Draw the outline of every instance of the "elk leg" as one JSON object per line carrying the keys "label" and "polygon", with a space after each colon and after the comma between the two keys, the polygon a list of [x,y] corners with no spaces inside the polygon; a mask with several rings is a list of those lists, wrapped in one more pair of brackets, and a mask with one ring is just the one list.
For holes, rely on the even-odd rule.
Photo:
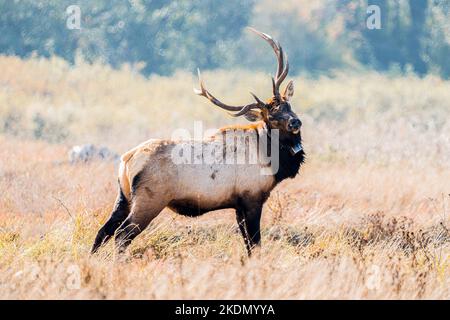
{"label": "elk leg", "polygon": [[115,205],[111,215],[107,222],[104,224],[98,232],[91,250],[91,254],[95,253],[95,252],[113,236],[116,230],[123,222],[127,217],[130,211],[128,201],[119,187],[119,194],[115,202]]}
{"label": "elk leg", "polygon": [[140,234],[150,223],[162,210],[166,205],[155,206],[145,205],[139,204],[139,200],[133,204],[133,207],[130,214],[120,226],[117,232],[115,237],[116,247],[119,254],[124,253],[126,249],[130,244],[134,238]]}
{"label": "elk leg", "polygon": [[239,228],[242,236],[243,237],[246,248],[249,255],[251,254],[251,245],[249,241],[249,235],[248,235],[244,211],[241,209],[237,209],[236,212],[236,217],[238,225]]}
{"label": "elk leg", "polygon": [[251,256],[253,248],[260,245],[261,240],[260,229],[260,222],[262,210],[262,205],[256,205],[253,203],[252,205],[244,206],[239,207],[236,211],[237,215],[238,224],[245,241],[248,254],[248,256]]}
{"label": "elk leg", "polygon": [[260,223],[262,210],[261,206],[256,208],[252,208],[246,212],[247,231],[249,235],[249,241],[251,245],[251,248],[249,252],[249,257],[251,254],[251,250],[257,246],[260,246],[261,241],[260,228]]}

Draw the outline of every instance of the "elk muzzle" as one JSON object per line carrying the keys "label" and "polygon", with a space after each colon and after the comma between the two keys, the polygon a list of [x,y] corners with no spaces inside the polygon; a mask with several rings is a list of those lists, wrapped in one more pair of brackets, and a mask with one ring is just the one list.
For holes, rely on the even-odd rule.
{"label": "elk muzzle", "polygon": [[301,121],[297,118],[291,118],[288,122],[287,129],[290,133],[291,132],[295,134],[298,134],[300,130],[301,126]]}

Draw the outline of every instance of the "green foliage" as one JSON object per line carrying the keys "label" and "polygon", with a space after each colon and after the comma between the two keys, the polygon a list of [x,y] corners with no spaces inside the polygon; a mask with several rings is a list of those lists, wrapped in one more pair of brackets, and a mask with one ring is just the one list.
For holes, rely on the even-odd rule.
{"label": "green foliage", "polygon": [[[73,63],[79,57],[88,62],[100,60],[115,67],[128,63],[136,65],[145,74],[157,73],[167,75],[179,69],[193,71],[197,68],[208,69],[233,67],[272,70],[274,66],[273,56],[269,54],[266,44],[244,32],[244,26],[251,25],[273,35],[283,43],[289,55],[293,73],[328,74],[338,68],[361,67],[384,71],[397,70],[404,72],[413,71],[421,76],[431,72],[448,78],[450,74],[448,59],[450,52],[449,0],[333,0],[314,2],[303,0],[253,0],[246,1],[236,0],[221,1],[217,0],[124,0],[112,2],[105,0],[80,0],[76,2],[69,0],[0,0],[0,53],[25,57],[35,54],[46,57],[57,55]],[[75,4],[81,8],[81,30],[70,30],[66,27],[67,7]],[[368,4],[378,5],[381,10],[381,30],[371,30],[366,27]]]}
{"label": "green foliage", "polygon": [[76,3],[81,9],[81,30],[69,30],[66,26],[66,8],[74,3],[72,1],[24,0],[20,1],[0,0],[0,52],[4,54],[12,54],[26,57],[33,53],[47,57],[55,54],[73,62],[79,54],[87,61],[101,60],[115,66],[125,63],[145,62],[144,73],[153,73],[168,74],[179,68],[193,71],[196,67],[209,68],[218,67],[224,57],[233,53],[225,52],[223,44],[239,36],[243,27],[247,25],[252,1],[229,0],[223,5],[214,0],[140,1],[118,1],[113,4],[109,1],[103,0],[95,1],[81,0]]}
{"label": "green foliage", "polygon": [[[450,51],[450,39],[448,18],[449,14],[449,2],[445,0],[434,1],[430,0],[409,0],[405,1],[383,0],[365,0],[355,7],[354,2],[348,0],[341,4],[344,9],[353,8],[351,18],[346,21],[346,31],[357,30],[357,35],[349,40],[353,42],[355,56],[361,63],[382,71],[396,68],[403,72],[413,71],[419,75],[423,75],[432,71],[436,71],[442,76],[447,78],[450,76],[448,59]],[[369,4],[378,5],[381,11],[381,29],[368,29],[365,25],[366,9]]]}

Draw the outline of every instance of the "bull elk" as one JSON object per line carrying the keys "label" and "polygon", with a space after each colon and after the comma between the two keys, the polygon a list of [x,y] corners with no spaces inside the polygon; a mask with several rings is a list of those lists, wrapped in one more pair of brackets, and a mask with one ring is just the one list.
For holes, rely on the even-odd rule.
{"label": "bull elk", "polygon": [[242,234],[249,256],[254,247],[260,245],[260,223],[262,208],[272,189],[282,180],[296,176],[304,159],[300,129],[302,123],[292,109],[290,103],[294,90],[293,80],[289,82],[281,94],[279,88],[287,76],[289,69],[288,59],[279,43],[266,34],[250,28],[255,33],[270,44],[277,58],[277,71],[272,80],[273,96],[265,103],[252,93],[255,102],[239,106],[231,106],[220,101],[207,90],[199,73],[200,89],[194,89],[195,93],[206,98],[215,105],[227,111],[234,117],[242,116],[254,123],[246,126],[229,126],[221,129],[214,135],[199,142],[204,147],[213,146],[222,146],[218,158],[246,156],[251,148],[258,148],[258,155],[262,154],[260,144],[245,143],[238,146],[225,144],[226,137],[232,136],[235,140],[253,134],[258,141],[274,142],[274,133],[277,132],[277,147],[274,153],[278,155],[278,167],[269,174],[261,174],[261,169],[268,164],[259,162],[239,164],[220,161],[213,163],[205,163],[175,162],[173,156],[175,150],[194,147],[195,142],[190,140],[165,140],[155,139],[147,141],[122,155],[119,171],[119,182],[118,195],[110,218],[99,230],[91,251],[93,253],[114,235],[118,252],[123,252],[135,237],[140,234],[159,213],[166,207],[182,215],[195,217],[214,210],[229,208],[235,209],[238,226]]}

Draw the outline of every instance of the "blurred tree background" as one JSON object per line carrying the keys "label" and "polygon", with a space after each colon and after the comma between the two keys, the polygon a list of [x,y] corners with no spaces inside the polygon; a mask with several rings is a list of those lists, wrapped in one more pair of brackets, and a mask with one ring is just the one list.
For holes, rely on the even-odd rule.
{"label": "blurred tree background", "polygon": [[[97,1],[81,0],[0,0],[0,54],[27,57],[35,55],[44,57],[59,56],[73,63],[78,59],[89,61],[101,61],[117,67],[125,63],[137,65],[145,76],[153,73],[168,75],[179,69],[193,72],[196,68],[211,69],[235,67],[273,71],[273,57],[262,42],[245,30],[245,26],[253,26],[276,37],[285,47],[290,58],[293,74],[305,73],[313,75],[331,74],[338,69],[366,70],[371,69],[389,72],[413,72],[421,75],[433,73],[448,79],[450,75],[450,33],[449,0],[327,0],[319,1],[297,0],[226,0],[181,0],[165,1],[161,0]],[[81,10],[81,30],[71,30],[66,27],[67,16],[66,7],[77,4]],[[368,6],[374,4],[381,8],[381,29],[368,29],[366,25]]]}

